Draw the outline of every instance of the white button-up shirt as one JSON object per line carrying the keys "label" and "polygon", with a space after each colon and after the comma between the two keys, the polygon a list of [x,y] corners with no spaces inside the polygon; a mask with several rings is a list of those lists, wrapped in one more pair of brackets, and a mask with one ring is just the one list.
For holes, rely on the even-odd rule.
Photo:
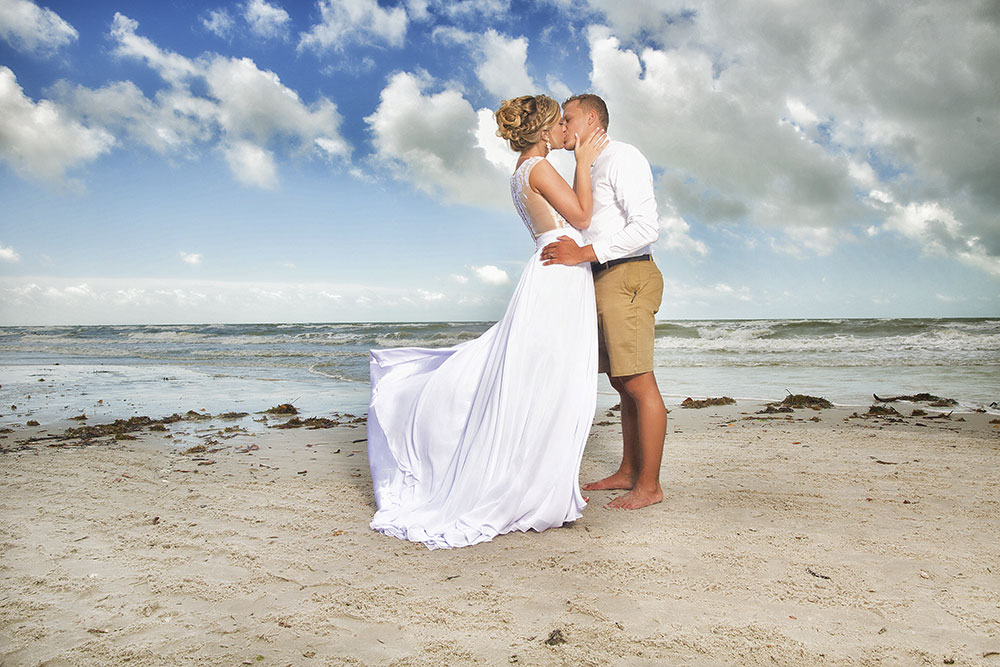
{"label": "white button-up shirt", "polygon": [[582,234],[591,245],[599,262],[615,259],[652,253],[652,244],[658,239],[659,226],[651,169],[648,162],[638,149],[629,144],[612,140],[592,166],[593,213],[590,225]]}

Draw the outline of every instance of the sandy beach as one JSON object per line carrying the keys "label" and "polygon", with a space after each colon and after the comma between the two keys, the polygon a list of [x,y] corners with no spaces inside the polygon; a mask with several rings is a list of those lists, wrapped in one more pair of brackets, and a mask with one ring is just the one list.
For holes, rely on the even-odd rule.
{"label": "sandy beach", "polygon": [[[604,508],[613,492],[595,492],[581,521],[542,533],[510,534],[471,548],[435,551],[380,535],[367,528],[373,507],[362,423],[313,430],[272,428],[286,419],[184,420],[134,431],[134,439],[54,439],[77,422],[23,426],[2,434],[0,480],[0,665],[212,664],[216,665],[467,664],[617,665],[1000,665],[1000,432],[995,415],[928,410],[927,417],[908,417],[917,404],[894,403],[901,416],[851,416],[855,409],[797,409],[793,413],[757,414],[763,405],[740,401],[733,405],[671,410],[662,476],[665,501],[636,513]],[[614,470],[620,452],[617,412],[603,411],[596,420],[581,470],[585,482]]]}

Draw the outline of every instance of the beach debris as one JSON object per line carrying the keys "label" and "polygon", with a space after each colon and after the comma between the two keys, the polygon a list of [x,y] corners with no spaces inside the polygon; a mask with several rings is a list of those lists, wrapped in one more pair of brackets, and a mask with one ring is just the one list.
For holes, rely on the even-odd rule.
{"label": "beach debris", "polygon": [[355,444],[368,441],[367,440],[367,438],[364,438],[360,439],[354,440],[353,439],[352,444]]}
{"label": "beach debris", "polygon": [[190,410],[184,414],[184,418],[191,420],[207,420],[212,419],[212,415],[209,413],[202,413],[194,410]]}
{"label": "beach debris", "polygon": [[89,419],[88,418],[85,413],[81,414],[73,417],[68,418],[71,420],[82,421]]}
{"label": "beach debris", "polygon": [[767,404],[764,409],[756,412],[756,414],[767,414],[786,413],[790,413],[794,412],[793,408],[785,406],[781,406],[771,403],[773,404]]}
{"label": "beach debris", "polygon": [[182,452],[183,454],[188,455],[203,453],[207,452],[207,448],[205,444],[200,444],[191,447],[187,449]]}
{"label": "beach debris", "polygon": [[36,420],[29,420],[26,422],[26,426],[31,427],[35,427],[40,426],[40,423]]}
{"label": "beach debris", "polygon": [[993,419],[988,422],[990,424],[1000,424],[1000,419]]}
{"label": "beach debris", "polygon": [[709,398],[698,400],[688,397],[681,402],[681,407],[684,408],[698,409],[713,406],[717,406],[735,404],[735,400],[729,397],[723,396],[724,397]]}
{"label": "beach debris", "polygon": [[611,411],[621,411],[621,404],[620,402],[608,409]]}
{"label": "beach debris", "polygon": [[157,525],[160,521],[160,517],[158,516],[154,516],[151,522],[152,525]]}
{"label": "beach debris", "polygon": [[817,572],[810,568],[807,568],[807,572],[811,575],[818,578],[826,580],[830,580],[832,577]]}
{"label": "beach debris", "polygon": [[267,414],[281,414],[296,415],[300,411],[289,403],[280,404],[264,411]]}
{"label": "beach debris", "polygon": [[866,415],[873,416],[901,416],[900,413],[890,406],[886,406],[872,405],[867,412]]}
{"label": "beach debris", "polygon": [[316,652],[311,650],[309,650],[302,653],[302,656],[306,658],[313,658],[316,656]]}
{"label": "beach debris", "polygon": [[297,417],[292,417],[288,421],[270,426],[271,428],[284,429],[298,428],[303,427],[314,430],[319,429],[333,428],[341,425],[341,422],[334,419],[319,417],[310,417],[304,420]]}
{"label": "beach debris", "polygon": [[307,474],[308,471],[306,470],[302,470],[304,471],[299,471],[295,474],[301,475],[303,475]]}
{"label": "beach debris", "polygon": [[546,645],[553,646],[561,644],[567,643],[567,640],[561,630],[562,629],[556,629],[551,631],[548,637],[544,642]]}
{"label": "beach debris", "polygon": [[949,398],[943,398],[927,393],[920,393],[912,395],[902,395],[883,398],[873,393],[873,396],[876,401],[885,403],[898,401],[921,402],[929,403],[933,407],[947,407],[957,405],[957,401]]}
{"label": "beach debris", "polygon": [[249,416],[249,413],[245,412],[225,412],[227,413],[222,413],[216,416],[221,419],[240,419]]}
{"label": "beach debris", "polygon": [[927,416],[927,412],[921,409],[914,409],[911,413],[910,417],[922,417]]}
{"label": "beach debris", "polygon": [[899,465],[899,463],[897,462],[886,461],[878,459],[875,459],[875,463],[885,465]]}
{"label": "beach debris", "polygon": [[793,408],[810,408],[816,410],[834,408],[833,404],[825,398],[807,395],[795,394],[790,393],[778,404],[768,404],[771,405],[778,405]]}
{"label": "beach debris", "polygon": [[154,424],[149,427],[150,431],[163,432],[168,431],[165,425],[157,423],[159,424]]}

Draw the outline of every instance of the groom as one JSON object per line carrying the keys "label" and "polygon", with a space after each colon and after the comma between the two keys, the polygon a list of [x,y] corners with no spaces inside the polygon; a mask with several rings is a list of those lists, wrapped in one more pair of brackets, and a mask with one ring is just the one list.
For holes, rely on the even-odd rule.
{"label": "groom", "polygon": [[[650,164],[635,147],[613,139],[592,166],[593,213],[590,225],[582,234],[591,243],[580,247],[566,235],[545,247],[541,254],[542,263],[574,265],[589,261],[592,265],[598,317],[599,372],[605,372],[621,398],[623,457],[618,471],[605,479],[584,485],[585,490],[625,489],[629,492],[610,501],[609,507],[635,509],[662,501],[659,473],[666,428],[666,412],[653,372],[654,316],[662,302],[663,277],[650,256],[659,228]],[[574,150],[578,139],[583,140],[599,127],[608,130],[608,112],[605,102],[594,94],[575,95],[564,102],[562,123],[566,131],[564,149]]]}

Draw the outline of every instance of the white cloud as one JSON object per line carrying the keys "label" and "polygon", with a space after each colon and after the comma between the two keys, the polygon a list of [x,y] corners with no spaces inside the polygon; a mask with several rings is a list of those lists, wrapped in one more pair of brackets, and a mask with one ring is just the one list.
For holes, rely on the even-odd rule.
{"label": "white cloud", "polygon": [[406,0],[408,15],[412,20],[419,21],[423,21],[431,17],[428,11],[428,0]]}
{"label": "white cloud", "polygon": [[20,259],[20,255],[11,247],[0,245],[0,261],[9,262],[18,262]]}
{"label": "white cloud", "polygon": [[[721,2],[699,3],[696,11],[678,0],[623,3],[612,0],[588,0],[589,9],[604,17],[611,29],[592,28],[590,35],[593,86],[609,100],[613,135],[638,144],[655,164],[666,169],[663,184],[684,219],[829,229],[871,226],[881,218],[863,199],[872,188],[887,191],[898,201],[940,206],[961,223],[962,239],[974,245],[965,262],[987,268],[1000,256],[1000,232],[995,212],[1000,206],[1000,152],[994,139],[1000,132],[1000,82],[993,73],[1000,54],[1000,20],[977,4],[909,3],[888,14],[880,6],[859,0],[833,4],[794,0],[756,5],[753,12],[735,12]],[[620,43],[640,36],[670,47],[627,50]],[[831,234],[835,244],[851,235]],[[650,131],[650,118],[664,131]],[[569,2],[553,0],[570,11]]]}
{"label": "white cloud", "polygon": [[290,21],[289,15],[284,9],[270,4],[265,0],[247,0],[244,11],[244,17],[250,26],[253,33],[259,37],[268,38],[279,38],[287,36],[288,25]]}
{"label": "white cloud", "polygon": [[467,20],[481,17],[486,18],[498,17],[510,13],[510,0],[434,0],[433,4],[436,12],[454,19]]}
{"label": "white cloud", "polygon": [[230,168],[237,180],[245,185],[257,187],[264,189],[274,189],[277,185],[277,169],[272,153],[254,143],[247,141],[239,141],[223,149],[226,160]]}
{"label": "white cloud", "polygon": [[912,202],[904,205],[896,202],[886,192],[874,192],[870,199],[873,205],[886,212],[884,229],[896,232],[918,243],[925,254],[952,257],[964,263],[996,276],[1000,276],[1000,252],[991,250],[987,241],[975,234],[971,234],[952,212],[936,201]]}
{"label": "white cloud", "polygon": [[538,88],[526,71],[528,41],[525,37],[510,38],[490,28],[482,37],[478,46],[476,74],[485,89],[500,100],[522,95],[533,94]]}
{"label": "white cloud", "polygon": [[472,269],[478,279],[490,285],[503,285],[508,283],[510,279],[507,273],[503,270],[493,265],[485,265],[483,266],[473,266]]}
{"label": "white cloud", "polygon": [[[164,154],[194,153],[205,144],[223,150],[235,178],[243,183],[268,188],[277,184],[277,156],[282,153],[297,157],[319,156],[328,159],[349,157],[351,149],[340,133],[341,118],[334,103],[323,97],[308,105],[273,72],[261,69],[250,59],[206,54],[194,60],[163,49],[136,33],[139,23],[116,13],[111,34],[116,43],[114,52],[120,57],[141,59],[168,83],[151,100],[132,82],[115,82],[95,90],[59,81],[50,91],[63,103],[61,108],[94,128],[104,128]],[[63,142],[62,150],[87,147],[85,141]],[[106,146],[114,140],[105,132],[96,136],[106,138]]]}
{"label": "white cloud", "polygon": [[784,237],[780,240],[774,238],[770,240],[771,248],[777,252],[799,258],[804,258],[810,253],[819,256],[826,256],[831,254],[838,244],[843,235],[833,228],[814,228],[788,227],[783,230]]}
{"label": "white cloud", "polygon": [[553,98],[561,104],[563,100],[567,99],[573,94],[570,88],[562,81],[550,73],[546,78],[546,85]]}
{"label": "white cloud", "polygon": [[202,255],[198,253],[190,253],[182,251],[178,254],[180,255],[182,261],[188,264],[195,266],[200,265],[202,261]]}
{"label": "white cloud", "polygon": [[436,42],[452,45],[463,45],[470,46],[476,43],[479,39],[479,35],[453,26],[443,25],[437,25],[432,32],[432,40]]}
{"label": "white cloud", "polygon": [[689,235],[690,225],[682,218],[674,214],[668,214],[659,218],[660,232],[658,245],[667,250],[679,250],[703,256],[709,254],[709,248],[704,242],[694,239]]}
{"label": "white cloud", "polygon": [[451,279],[455,282],[459,284],[467,284],[469,281],[468,277],[460,274],[452,274]]}
{"label": "white cloud", "polygon": [[308,31],[301,34],[298,46],[298,51],[311,50],[319,52],[342,49],[350,43],[361,43],[380,42],[396,47],[401,47],[406,33],[408,22],[406,10],[401,7],[386,9],[379,6],[377,0],[318,0],[317,4],[321,15],[321,22],[315,25]]}
{"label": "white cloud", "polygon": [[77,40],[78,34],[75,28],[50,9],[40,7],[28,0],[0,0],[0,36],[19,50],[40,55],[47,55]]}
{"label": "white cloud", "polygon": [[490,161],[485,150],[480,148],[480,117],[458,91],[447,89],[435,94],[424,93],[431,84],[429,77],[405,73],[394,74],[381,94],[377,110],[365,119],[372,131],[376,161],[387,166],[397,178],[413,183],[418,188],[431,194],[440,193],[448,201],[508,208],[510,204],[507,183],[510,173]]}
{"label": "white cloud", "polygon": [[202,18],[202,23],[205,28],[219,37],[225,39],[231,35],[235,27],[235,23],[232,17],[226,9],[218,9],[209,11],[207,16]]}
{"label": "white cloud", "polygon": [[117,42],[114,52],[117,56],[137,58],[142,60],[168,82],[179,85],[186,79],[196,74],[198,69],[197,65],[191,60],[173,52],[162,50],[147,38],[137,35],[138,22],[120,13],[116,13],[112,21],[111,38]]}
{"label": "white cloud", "polygon": [[422,289],[418,289],[417,292],[422,300],[430,302],[441,301],[445,299],[446,295],[442,293],[438,292],[431,292],[427,290]]}
{"label": "white cloud", "polygon": [[0,66],[0,158],[20,175],[56,183],[62,182],[67,171],[95,160],[110,149],[116,140],[104,129],[87,127],[69,117],[59,105],[44,99],[36,103],[25,96],[13,73],[9,68]]}

